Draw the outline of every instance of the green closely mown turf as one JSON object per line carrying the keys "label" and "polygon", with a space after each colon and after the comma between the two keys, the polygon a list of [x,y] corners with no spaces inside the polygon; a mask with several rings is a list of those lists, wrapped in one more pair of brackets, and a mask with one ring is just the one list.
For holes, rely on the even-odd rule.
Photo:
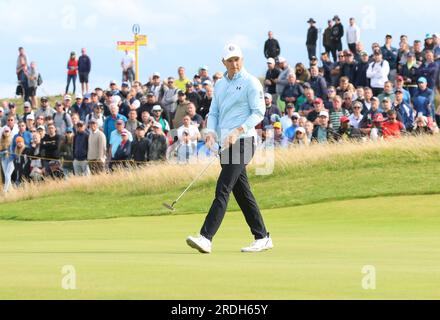
{"label": "green closely mown turf", "polygon": [[[239,249],[252,241],[241,213],[228,213],[215,241],[213,255],[201,255],[186,247],[185,236],[197,232],[205,215],[163,216],[84,221],[40,222],[0,221],[0,299],[204,299],[440,299],[440,293],[440,196],[434,195],[390,197],[333,202],[262,211],[276,246],[273,251],[257,254],[241,254]],[[66,265],[74,266],[77,275],[76,290],[65,291],[62,287],[62,268]],[[376,290],[364,290],[362,267],[372,265],[376,272]]]}

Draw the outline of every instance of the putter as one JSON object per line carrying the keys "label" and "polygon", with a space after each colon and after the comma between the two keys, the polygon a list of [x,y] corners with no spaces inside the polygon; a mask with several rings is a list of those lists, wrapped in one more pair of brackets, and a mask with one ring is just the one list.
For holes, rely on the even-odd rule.
{"label": "putter", "polygon": [[[198,181],[201,177],[208,169],[214,162],[216,159],[217,161],[217,157],[213,157],[213,158],[200,173],[188,186],[181,194],[171,205],[167,203],[163,203],[163,206],[166,208],[171,211],[175,211],[175,207],[174,207],[178,202],[184,195],[192,186],[194,183]],[[219,150],[219,153],[221,153],[226,150],[226,148]]]}

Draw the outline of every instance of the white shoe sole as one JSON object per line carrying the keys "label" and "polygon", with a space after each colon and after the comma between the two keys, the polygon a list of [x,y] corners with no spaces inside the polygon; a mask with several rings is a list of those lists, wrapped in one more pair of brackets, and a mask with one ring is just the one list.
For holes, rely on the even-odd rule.
{"label": "white shoe sole", "polygon": [[189,237],[186,241],[187,244],[192,248],[199,251],[201,253],[206,254],[210,254],[211,252],[211,250],[207,250],[201,247],[191,239]]}
{"label": "white shoe sole", "polygon": [[241,252],[244,253],[255,253],[267,251],[273,249],[273,247],[269,247],[267,248],[262,249],[258,250],[255,250],[241,249]]}

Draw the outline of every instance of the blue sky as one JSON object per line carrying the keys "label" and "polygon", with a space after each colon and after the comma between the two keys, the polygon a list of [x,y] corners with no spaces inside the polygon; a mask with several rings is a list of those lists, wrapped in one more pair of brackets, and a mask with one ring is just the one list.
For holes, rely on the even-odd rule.
{"label": "blue sky", "polygon": [[120,62],[123,53],[116,50],[116,41],[132,40],[131,28],[135,22],[141,25],[141,33],[149,36],[149,46],[140,49],[140,79],[145,82],[153,72],[158,71],[164,76],[175,75],[180,64],[186,67],[188,75],[192,77],[200,65],[209,65],[211,73],[223,70],[220,59],[221,52],[225,43],[232,41],[242,46],[245,56],[247,69],[256,75],[263,75],[265,70],[263,47],[268,30],[273,30],[282,47],[282,54],[292,63],[306,60],[305,37],[308,26],[306,22],[311,16],[318,21],[318,27],[324,27],[328,18],[338,14],[346,26],[349,17],[354,16],[362,29],[362,41],[369,47],[374,40],[382,43],[386,33],[394,35],[396,47],[399,36],[404,33],[412,39],[423,39],[426,33],[439,32],[435,28],[438,23],[435,1],[417,1],[417,7],[413,1],[402,0],[395,2],[373,0],[367,1],[290,1],[282,0],[263,1],[217,0],[157,1],[123,0],[77,0],[60,1],[0,0],[0,29],[2,45],[2,58],[0,62],[0,98],[13,96],[16,81],[15,68],[18,46],[24,46],[30,59],[38,63],[44,82],[39,94],[58,94],[64,90],[66,79],[66,62],[71,51],[79,52],[82,47],[86,47],[92,59],[91,85],[106,87],[110,79],[120,80]]}

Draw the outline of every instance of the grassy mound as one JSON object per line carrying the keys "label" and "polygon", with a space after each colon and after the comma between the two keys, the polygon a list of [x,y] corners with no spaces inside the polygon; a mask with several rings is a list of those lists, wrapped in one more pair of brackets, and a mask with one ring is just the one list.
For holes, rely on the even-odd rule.
{"label": "grassy mound", "polygon": [[[249,173],[252,187],[261,209],[288,207],[337,200],[367,198],[383,196],[432,194],[440,194],[440,137],[427,137],[409,138],[390,142],[320,146],[314,146],[307,149],[293,149],[277,151],[275,155],[275,169],[271,175],[256,175],[257,164],[249,167]],[[11,193],[0,199],[0,219],[19,220],[75,220],[170,214],[161,206],[162,202],[174,200],[200,170],[200,165],[179,166],[175,165],[153,165],[144,169],[86,178],[73,178],[67,181],[55,181],[40,185],[29,184]],[[199,213],[206,213],[213,199],[216,178],[221,167],[216,164],[207,172],[206,176],[189,191],[177,206],[178,214]],[[232,196],[229,209],[237,211],[238,207]]]}

